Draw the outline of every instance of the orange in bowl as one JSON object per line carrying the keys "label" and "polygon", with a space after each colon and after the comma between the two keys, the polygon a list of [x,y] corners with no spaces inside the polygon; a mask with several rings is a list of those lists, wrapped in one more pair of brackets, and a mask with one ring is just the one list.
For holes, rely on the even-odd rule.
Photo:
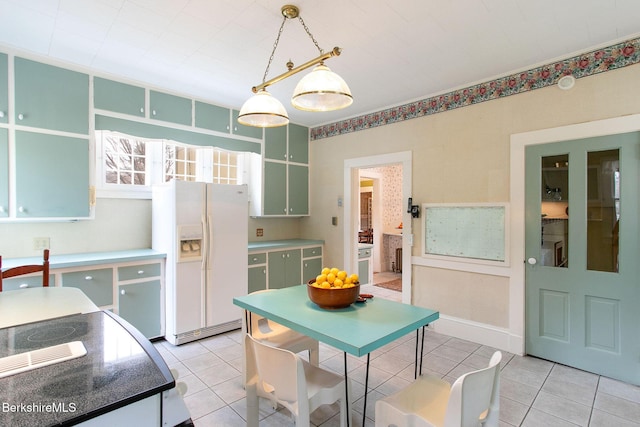
{"label": "orange in bowl", "polygon": [[348,307],[357,300],[359,295],[360,285],[356,284],[355,286],[342,288],[323,288],[314,286],[315,279],[313,279],[308,282],[307,288],[309,299],[321,308],[326,309],[335,309]]}

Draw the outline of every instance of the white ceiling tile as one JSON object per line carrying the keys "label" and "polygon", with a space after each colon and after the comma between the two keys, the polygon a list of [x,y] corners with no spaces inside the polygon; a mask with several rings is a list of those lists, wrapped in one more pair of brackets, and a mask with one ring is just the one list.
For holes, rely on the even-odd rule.
{"label": "white ceiling tile", "polygon": [[[357,96],[353,106],[346,110],[324,114],[305,113],[289,108],[292,121],[308,125],[315,125],[442,92],[553,60],[640,33],[640,0],[422,0],[296,0],[302,17],[321,48],[328,50],[337,45],[344,49],[341,56],[327,61],[328,66],[343,77]],[[89,63],[97,72],[147,82],[172,92],[195,96],[238,108],[250,94],[250,87],[261,82],[282,18],[280,11],[282,4],[264,0],[0,0],[0,45],[49,56],[53,59],[78,64]],[[297,65],[318,55],[318,51],[298,21],[287,21],[267,78],[273,77],[285,71],[285,63],[290,59]],[[292,89],[306,71],[269,87],[270,91],[288,106]]]}

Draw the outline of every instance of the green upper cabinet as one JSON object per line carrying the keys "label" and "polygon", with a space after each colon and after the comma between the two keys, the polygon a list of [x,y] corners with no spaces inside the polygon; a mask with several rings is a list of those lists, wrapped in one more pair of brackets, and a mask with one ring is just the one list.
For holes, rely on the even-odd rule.
{"label": "green upper cabinet", "polygon": [[287,215],[287,195],[286,191],[287,175],[287,165],[283,163],[264,161],[264,182],[263,180],[264,195],[263,201],[264,205],[264,215]]}
{"label": "green upper cabinet", "polygon": [[141,117],[145,117],[145,89],[143,88],[94,76],[94,108],[101,109],[131,115]]}
{"label": "green upper cabinet", "polygon": [[0,53],[0,123],[8,123],[8,55]]}
{"label": "green upper cabinet", "polygon": [[279,126],[281,127],[265,128],[265,134],[264,151],[266,159],[276,160],[280,160],[284,161],[287,160],[287,126]]}
{"label": "green upper cabinet", "polygon": [[230,133],[231,126],[230,128],[231,113],[230,109],[210,104],[204,103],[199,101],[195,101],[195,127],[226,133]]}
{"label": "green upper cabinet", "polygon": [[309,128],[294,124],[289,124],[288,147],[288,161],[298,163],[308,164],[309,160],[309,152],[308,148],[309,146],[308,129]]}
{"label": "green upper cabinet", "polygon": [[265,129],[265,159],[288,161],[296,163],[308,164],[308,128],[306,127],[290,123],[288,126],[285,126]]}
{"label": "green upper cabinet", "polygon": [[16,56],[14,65],[15,71],[15,123],[19,125],[83,134],[89,134],[89,75],[17,57]]}
{"label": "green upper cabinet", "polygon": [[290,164],[292,165],[288,165],[288,215],[309,215],[309,175],[308,166],[296,165]]}
{"label": "green upper cabinet", "polygon": [[0,218],[7,217],[9,213],[8,209],[9,195],[9,175],[8,171],[9,169],[8,146],[8,133],[7,129],[0,129]]}
{"label": "green upper cabinet", "polygon": [[192,100],[190,99],[151,90],[150,93],[150,113],[149,118],[188,126],[192,126]]}
{"label": "green upper cabinet", "polygon": [[239,124],[237,120],[239,115],[239,110],[232,110],[232,134],[239,135],[259,139],[261,139],[263,134],[263,129],[259,127],[248,126]]}
{"label": "green upper cabinet", "polygon": [[84,139],[20,131],[16,131],[16,200],[17,208],[16,217],[21,218],[81,218],[90,216],[89,189],[89,139]]}

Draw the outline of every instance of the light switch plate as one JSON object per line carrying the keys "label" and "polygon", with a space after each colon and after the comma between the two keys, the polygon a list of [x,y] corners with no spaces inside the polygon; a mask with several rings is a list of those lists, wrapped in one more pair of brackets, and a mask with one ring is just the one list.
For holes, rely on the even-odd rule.
{"label": "light switch plate", "polygon": [[50,238],[48,237],[35,237],[33,241],[34,245],[34,250],[40,250],[49,249],[50,247]]}

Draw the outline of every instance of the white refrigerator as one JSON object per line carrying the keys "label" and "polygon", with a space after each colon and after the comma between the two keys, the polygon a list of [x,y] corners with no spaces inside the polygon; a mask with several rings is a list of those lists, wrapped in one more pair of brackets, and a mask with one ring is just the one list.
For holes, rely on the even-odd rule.
{"label": "white refrigerator", "polygon": [[241,309],[233,304],[234,297],[248,294],[248,193],[246,185],[231,185],[173,180],[166,185],[154,186],[152,204],[152,248],[166,254],[165,313],[165,339],[176,345],[236,329],[241,327]]}

